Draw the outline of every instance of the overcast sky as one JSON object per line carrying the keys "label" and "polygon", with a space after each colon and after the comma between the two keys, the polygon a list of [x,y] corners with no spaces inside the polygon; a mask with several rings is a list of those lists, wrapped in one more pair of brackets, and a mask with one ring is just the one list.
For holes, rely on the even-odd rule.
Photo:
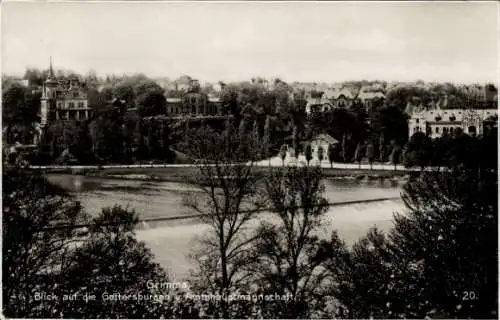
{"label": "overcast sky", "polygon": [[277,76],[287,81],[334,81],[372,79],[409,81],[413,80],[466,82],[481,81],[496,81],[498,72],[498,27],[499,7],[496,2],[473,3],[467,2],[435,3],[363,3],[359,2],[331,3],[270,3],[247,2],[243,3],[186,2],[172,3],[92,2],[88,3],[4,2],[2,6],[2,72],[22,74],[27,66],[46,68],[52,55],[55,67],[74,70],[83,73],[93,68],[99,75],[111,73],[144,73],[149,76],[165,76],[173,79],[185,73],[203,81],[234,80],[245,80],[255,76],[272,77]]}

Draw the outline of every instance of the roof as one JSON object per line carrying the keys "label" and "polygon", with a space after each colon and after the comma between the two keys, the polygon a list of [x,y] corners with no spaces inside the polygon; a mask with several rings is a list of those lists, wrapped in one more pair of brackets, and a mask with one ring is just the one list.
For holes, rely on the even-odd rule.
{"label": "roof", "polygon": [[321,140],[326,142],[330,144],[335,144],[339,143],[339,141],[327,134],[320,134],[316,136],[311,140],[313,141],[317,140]]}
{"label": "roof", "polygon": [[[411,119],[421,119],[431,123],[435,123],[436,122],[444,124],[451,121],[452,123],[462,122],[464,115],[471,113],[475,116],[479,117],[480,119],[484,120],[491,116],[498,115],[498,109],[480,109],[476,110],[462,109],[439,109],[425,110],[425,109],[418,112],[414,112]],[[442,119],[440,121],[436,121],[436,117],[440,117]],[[455,118],[454,122],[450,120],[450,117]]]}
{"label": "roof", "polygon": [[181,102],[181,98],[166,98],[167,103],[177,103]]}
{"label": "roof", "polygon": [[379,92],[368,92],[364,91],[359,93],[358,98],[363,99],[361,100],[366,100],[378,98],[380,99],[385,98],[385,95],[383,93]]}
{"label": "roof", "polygon": [[321,98],[309,98],[307,101],[307,106],[318,105],[324,104],[323,103]]}
{"label": "roof", "polygon": [[345,89],[342,90],[336,94],[336,95],[335,99],[339,99],[342,94],[345,98],[349,99],[353,99],[353,95],[352,94],[349,90]]}

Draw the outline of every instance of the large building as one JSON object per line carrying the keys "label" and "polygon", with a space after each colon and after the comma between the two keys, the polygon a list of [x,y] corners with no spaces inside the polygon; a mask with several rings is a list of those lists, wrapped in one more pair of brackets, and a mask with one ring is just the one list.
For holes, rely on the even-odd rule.
{"label": "large building", "polygon": [[485,122],[493,120],[498,117],[498,113],[497,109],[442,109],[438,108],[429,110],[423,107],[414,109],[409,120],[409,137],[418,132],[422,132],[432,138],[437,138],[447,134],[452,134],[458,129],[467,134],[472,135],[480,135],[484,133]]}
{"label": "large building", "polygon": [[313,97],[309,97],[306,108],[306,113],[308,114],[316,112],[325,112],[337,108],[349,108],[356,104],[363,104],[368,111],[376,106],[383,104],[386,96],[380,91],[369,91],[361,90],[358,94],[354,94],[346,88],[341,89],[335,88],[330,88],[319,96]]}
{"label": "large building", "polygon": [[221,99],[219,97],[202,92],[198,80],[190,79],[189,86],[180,91],[180,97],[166,97],[167,105],[167,115],[171,117],[181,117],[192,116],[196,117],[213,116],[217,116],[226,115],[222,107]]}
{"label": "large building", "polygon": [[55,77],[51,62],[47,79],[42,86],[41,107],[41,124],[42,128],[52,121],[57,120],[81,120],[88,119],[91,115],[91,110],[88,106],[87,94],[82,85],[78,79],[65,80],[57,79]]}

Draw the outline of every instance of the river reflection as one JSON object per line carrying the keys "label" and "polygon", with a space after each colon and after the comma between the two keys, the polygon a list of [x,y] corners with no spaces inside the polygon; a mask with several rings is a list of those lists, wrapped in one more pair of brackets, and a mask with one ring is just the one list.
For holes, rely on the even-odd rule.
{"label": "river reflection", "polygon": [[[85,209],[91,213],[98,213],[101,208],[117,204],[134,208],[141,218],[155,218],[194,214],[182,204],[186,193],[198,191],[196,189],[186,184],[175,182],[134,180],[124,179],[115,179],[85,176],[81,175],[47,174],[48,180],[75,194],[82,203]],[[325,188],[325,196],[329,202],[359,201],[369,199],[398,197],[400,193],[400,182],[391,180],[376,180],[372,181],[364,180],[343,180],[328,179],[324,180]]]}
{"label": "river reflection", "polygon": [[[194,214],[182,204],[186,192],[192,192],[196,190],[184,183],[115,179],[61,174],[51,174],[46,177],[52,182],[75,194],[89,213],[96,214],[101,208],[118,204],[135,209],[141,218],[158,218]],[[166,268],[173,279],[184,279],[188,274],[191,264],[186,257],[197,244],[197,239],[207,234],[210,228],[194,219],[182,219],[173,221],[151,222],[142,222],[138,227],[137,235],[139,239],[145,242],[155,255],[158,262]],[[400,200],[394,200],[329,207],[320,234],[326,238],[336,229],[347,244],[351,244],[366,233],[370,227],[374,226],[387,231],[392,225],[393,212],[404,212],[404,207]],[[329,202],[359,201],[363,200],[400,197],[401,182],[386,180],[345,180],[325,179],[325,195]],[[272,219],[271,215],[261,215],[261,219]],[[259,218],[250,223],[255,227],[259,222]]]}

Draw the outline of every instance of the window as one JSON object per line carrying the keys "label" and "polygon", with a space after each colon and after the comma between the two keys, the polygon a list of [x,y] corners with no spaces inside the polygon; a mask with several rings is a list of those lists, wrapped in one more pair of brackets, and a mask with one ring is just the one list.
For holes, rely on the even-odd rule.
{"label": "window", "polygon": [[470,134],[476,134],[476,127],[474,126],[469,126],[468,131]]}
{"label": "window", "polygon": [[58,102],[58,108],[62,108],[62,103],[60,102]]}
{"label": "window", "polygon": [[416,119],[416,123],[419,123],[419,119]]}
{"label": "window", "polygon": [[79,92],[73,92],[73,97],[75,97],[75,98],[79,96]]}
{"label": "window", "polygon": [[449,128],[445,127],[443,129],[443,134],[448,134],[449,130]]}
{"label": "window", "polygon": [[68,104],[70,109],[73,109],[74,107],[74,103],[73,102],[69,102],[69,104]]}
{"label": "window", "polygon": [[192,114],[195,114],[196,113],[196,109],[195,105],[192,105],[192,111],[191,109]]}
{"label": "window", "polygon": [[418,128],[419,127],[414,127],[413,132],[416,133]]}
{"label": "window", "polygon": [[84,108],[84,103],[83,102],[79,102],[78,105],[79,108]]}
{"label": "window", "polygon": [[439,133],[439,127],[436,127],[435,130],[436,133]]}

